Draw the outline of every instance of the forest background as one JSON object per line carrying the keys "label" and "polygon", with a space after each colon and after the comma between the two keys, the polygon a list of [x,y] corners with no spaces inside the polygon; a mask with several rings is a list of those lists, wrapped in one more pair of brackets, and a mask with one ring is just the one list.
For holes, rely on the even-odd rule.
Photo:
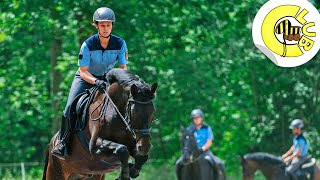
{"label": "forest background", "polygon": [[[253,19],[258,10],[266,1],[260,0],[227,1],[223,0],[210,1],[206,0],[134,0],[126,1],[78,0],[56,0],[52,1],[36,0],[1,0],[0,12],[0,135],[1,139],[0,144],[0,178],[5,179],[17,178],[21,176],[20,167],[8,167],[3,163],[40,162],[40,166],[26,166],[27,178],[32,179],[41,177],[46,147],[52,136],[60,128],[60,119],[77,66],[77,59],[80,46],[84,40],[98,31],[91,25],[93,12],[99,7],[106,6],[112,8],[116,14],[116,20],[112,33],[125,39],[129,50],[129,60],[128,69],[150,83],[158,82],[159,86],[155,103],[157,120],[152,126],[152,136],[153,148],[150,155],[150,160],[139,179],[174,179],[175,162],[181,155],[181,147],[179,139],[181,126],[186,127],[192,123],[190,113],[193,108],[201,108],[205,113],[204,122],[212,127],[215,139],[211,151],[225,162],[228,177],[232,179],[240,179],[241,171],[237,156],[259,151],[280,155],[291,146],[293,136],[288,127],[290,122],[297,117],[305,121],[305,135],[308,140],[310,153],[320,160],[320,138],[319,133],[320,99],[320,58],[319,54],[306,64],[293,68],[280,68],[267,59],[252,43],[251,30]],[[320,2],[311,1],[319,10]],[[113,173],[105,179],[112,179]]]}

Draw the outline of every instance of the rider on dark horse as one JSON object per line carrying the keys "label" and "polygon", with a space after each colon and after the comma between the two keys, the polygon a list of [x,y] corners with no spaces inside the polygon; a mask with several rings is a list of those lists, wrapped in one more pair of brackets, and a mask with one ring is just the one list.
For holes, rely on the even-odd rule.
{"label": "rider on dark horse", "polygon": [[[198,147],[199,152],[205,156],[205,159],[207,159],[211,165],[215,166],[218,169],[216,169],[219,174],[223,172],[224,166],[221,160],[217,157],[213,155],[209,148],[211,147],[213,139],[214,139],[212,132],[212,128],[209,126],[204,124],[203,121],[203,112],[199,109],[195,109],[191,112],[191,116],[193,120],[193,124],[191,125],[187,128],[190,132],[194,132],[194,136]],[[183,166],[182,159],[179,159],[177,163],[178,168],[180,168]]]}
{"label": "rider on dark horse", "polygon": [[292,175],[294,175],[295,171],[299,169],[302,164],[307,160],[308,152],[308,146],[307,141],[304,137],[302,131],[303,125],[304,127],[303,121],[299,119],[296,119],[292,121],[290,126],[288,127],[293,130],[292,131],[294,135],[293,141],[293,145],[291,147],[286,153],[282,155],[283,160],[284,158],[284,163],[288,164],[287,171]]}
{"label": "rider on dark horse", "polygon": [[69,94],[68,100],[62,116],[61,128],[59,134],[59,141],[56,146],[52,150],[52,155],[53,155],[61,159],[65,159],[65,146],[70,135],[69,130],[70,107],[76,96],[82,93],[87,89],[89,89],[95,85],[103,89],[106,89],[106,84],[103,80],[106,73],[113,69],[114,65],[118,62],[119,68],[126,69],[126,65],[128,62],[128,50],[125,41],[121,38],[111,34],[112,28],[115,21],[115,13],[109,8],[105,7],[101,7],[94,12],[93,19],[93,25],[98,29],[98,33],[90,37],[82,44],[78,59],[78,64],[79,68],[75,75]]}

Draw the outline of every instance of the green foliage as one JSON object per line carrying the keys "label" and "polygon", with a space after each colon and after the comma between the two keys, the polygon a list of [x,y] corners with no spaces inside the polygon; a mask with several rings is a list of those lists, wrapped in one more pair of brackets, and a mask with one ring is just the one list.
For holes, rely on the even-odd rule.
{"label": "green foliage", "polygon": [[[211,151],[224,160],[229,175],[235,177],[239,176],[240,170],[237,156],[256,151],[263,151],[280,155],[289,148],[292,142],[292,135],[287,126],[293,118],[302,118],[306,125],[306,136],[309,141],[310,153],[320,159],[319,142],[319,102],[320,88],[319,55],[303,66],[288,69],[276,67],[261,53],[254,47],[251,37],[251,27],[254,16],[265,0],[233,1],[185,1],[159,0],[150,2],[145,0],[119,1],[84,0],[80,1],[63,0],[51,1],[30,0],[20,1],[3,1],[0,6],[0,100],[3,104],[0,108],[1,131],[0,136],[5,140],[0,142],[1,162],[42,161],[46,146],[54,132],[53,124],[61,122],[52,122],[54,115],[61,112],[67,100],[68,93],[74,74],[77,69],[77,57],[81,43],[97,31],[91,24],[92,15],[95,9],[102,6],[109,6],[115,11],[117,20],[113,29],[113,33],[125,39],[129,50],[129,69],[150,83],[159,82],[159,87],[156,102],[156,121],[153,125],[153,147],[150,157],[158,160],[159,164],[147,168],[146,177],[151,173],[156,174],[157,167],[165,168],[161,173],[173,178],[174,174],[174,163],[181,154],[179,139],[179,126],[187,126],[192,123],[189,114],[193,108],[202,108],[205,113],[205,123],[212,126],[215,139]],[[49,60],[55,52],[52,45],[60,45],[61,53],[57,52],[55,65]],[[52,72],[58,71],[62,76],[58,79]],[[58,83],[58,88],[53,82],[54,78]]]}

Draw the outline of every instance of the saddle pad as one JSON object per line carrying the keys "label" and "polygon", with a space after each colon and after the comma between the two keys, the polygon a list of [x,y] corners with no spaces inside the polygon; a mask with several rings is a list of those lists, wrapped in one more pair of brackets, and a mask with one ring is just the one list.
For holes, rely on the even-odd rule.
{"label": "saddle pad", "polygon": [[303,164],[301,168],[303,169],[311,167],[315,165],[316,164],[316,160],[317,159],[313,158],[311,160],[306,162],[306,163]]}

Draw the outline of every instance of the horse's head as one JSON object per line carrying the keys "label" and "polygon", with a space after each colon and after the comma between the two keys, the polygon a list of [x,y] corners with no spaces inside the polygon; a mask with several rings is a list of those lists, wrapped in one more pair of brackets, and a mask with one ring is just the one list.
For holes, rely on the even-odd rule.
{"label": "horse's head", "polygon": [[255,173],[257,169],[255,164],[249,160],[247,160],[242,156],[239,157],[239,158],[242,168],[243,180],[253,180],[254,178]]}
{"label": "horse's head", "polygon": [[189,163],[193,162],[194,158],[197,158],[199,154],[196,142],[194,135],[194,131],[190,131],[186,129],[181,129],[182,134],[181,138],[183,149],[183,162],[185,163]]}
{"label": "horse's head", "polygon": [[138,154],[147,155],[151,147],[151,138],[150,136],[151,124],[154,118],[154,114],[155,108],[152,101],[155,97],[155,93],[157,89],[157,83],[154,83],[151,87],[145,86],[140,87],[134,84],[130,87],[130,91],[131,97],[128,102],[129,106],[131,123],[133,132],[136,134],[137,146]]}
{"label": "horse's head", "polygon": [[243,178],[245,180],[252,180],[254,179],[255,171],[260,170],[264,176],[268,179],[284,179],[286,173],[285,172],[285,165],[281,159],[273,155],[267,153],[263,153],[257,152],[259,153],[253,153],[247,154],[243,157],[240,157],[240,161],[242,166]]}

